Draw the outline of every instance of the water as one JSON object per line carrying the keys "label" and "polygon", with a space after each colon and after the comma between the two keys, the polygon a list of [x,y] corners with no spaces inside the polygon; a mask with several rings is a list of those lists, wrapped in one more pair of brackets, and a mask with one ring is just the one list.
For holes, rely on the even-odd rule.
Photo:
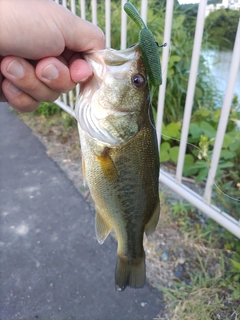
{"label": "water", "polygon": [[[221,92],[223,100],[225,92],[226,91],[229,74],[232,56],[232,52],[230,51],[223,51],[209,50],[202,53],[210,69],[212,76],[214,77],[217,89]],[[234,92],[238,97],[239,102],[240,100],[240,68],[239,70],[237,78],[235,85]]]}

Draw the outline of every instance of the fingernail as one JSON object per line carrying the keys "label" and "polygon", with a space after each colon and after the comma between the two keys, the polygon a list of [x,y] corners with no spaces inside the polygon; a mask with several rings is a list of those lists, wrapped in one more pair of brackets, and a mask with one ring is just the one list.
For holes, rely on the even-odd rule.
{"label": "fingernail", "polygon": [[58,69],[54,66],[56,65],[51,64],[49,65],[43,69],[42,76],[43,77],[49,80],[52,80],[57,78],[59,74],[59,73]]}
{"label": "fingernail", "polygon": [[84,78],[80,80],[82,81],[79,83],[87,82],[87,80],[91,80],[89,79],[93,76],[91,75],[88,76]]}
{"label": "fingernail", "polygon": [[17,60],[13,60],[9,65],[7,69],[7,72],[11,75],[17,78],[20,78],[24,76],[24,69],[22,64]]}
{"label": "fingernail", "polygon": [[12,94],[16,95],[20,93],[21,91],[15,86],[11,83],[9,82],[8,86],[7,84],[7,88]]}

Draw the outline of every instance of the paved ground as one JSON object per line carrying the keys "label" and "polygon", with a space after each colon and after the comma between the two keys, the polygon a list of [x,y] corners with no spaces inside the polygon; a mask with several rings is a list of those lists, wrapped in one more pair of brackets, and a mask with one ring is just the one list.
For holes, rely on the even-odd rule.
{"label": "paved ground", "polygon": [[114,288],[114,277],[116,250],[116,243],[109,237],[102,247],[97,243],[94,232],[94,213],[92,209],[57,165],[47,155],[44,147],[27,126],[12,112],[2,103],[0,107],[0,202],[1,224],[0,243],[1,253],[0,300],[0,320],[81,320],[133,320],[152,319],[164,308],[161,303],[162,297],[160,293],[148,285],[139,290],[126,289],[123,293],[116,292]]}

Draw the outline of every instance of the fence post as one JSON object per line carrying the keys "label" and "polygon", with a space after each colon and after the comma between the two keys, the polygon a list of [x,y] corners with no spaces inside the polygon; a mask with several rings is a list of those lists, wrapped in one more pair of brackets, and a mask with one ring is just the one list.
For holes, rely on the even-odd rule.
{"label": "fence post", "polygon": [[207,2],[207,0],[201,0],[199,4],[198,11],[194,41],[193,51],[191,63],[187,94],[185,106],[184,111],[184,116],[183,120],[181,138],[178,159],[176,174],[176,179],[179,184],[181,183],[182,174],[183,168],[186,149],[188,135],[191,116],[193,102],[195,90],[198,67],[201,47],[203,31],[204,27],[205,14]]}
{"label": "fence post", "polygon": [[162,59],[162,84],[159,88],[157,115],[156,125],[156,129],[158,138],[158,143],[160,147],[163,116],[165,97],[167,78],[167,71],[169,55],[170,48],[170,44],[172,25],[173,7],[174,1],[172,0],[168,0],[166,3],[165,25],[164,28],[164,41],[162,41],[167,43],[167,45],[163,50]]}
{"label": "fence post", "polygon": [[230,112],[232,99],[234,91],[234,86],[237,78],[240,62],[240,19],[239,22],[235,42],[230,69],[225,96],[222,108],[216,136],[214,146],[210,168],[206,185],[205,189],[204,196],[205,201],[209,204],[211,200],[212,188],[214,181],[216,173],[221,151],[222,146],[228,122],[228,117]]}
{"label": "fence post", "polygon": [[121,3],[121,50],[126,49],[127,43],[127,16],[125,12],[123,7],[126,2],[126,0],[122,0]]}
{"label": "fence post", "polygon": [[105,0],[105,29],[106,43],[106,47],[110,48],[111,46],[111,0]]}

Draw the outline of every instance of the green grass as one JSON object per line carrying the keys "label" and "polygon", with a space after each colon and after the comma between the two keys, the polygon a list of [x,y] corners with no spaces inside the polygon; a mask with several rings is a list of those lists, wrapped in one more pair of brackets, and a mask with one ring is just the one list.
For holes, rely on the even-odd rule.
{"label": "green grass", "polygon": [[[183,247],[185,252],[184,265],[188,265],[188,272],[183,279],[175,279],[170,287],[157,284],[157,288],[164,293],[165,302],[167,306],[165,316],[157,319],[186,320],[211,320],[216,319],[235,320],[240,319],[240,240],[211,220],[206,218],[205,224],[201,222],[196,211],[183,201],[175,202],[176,204],[168,203],[167,217],[162,220],[166,219],[165,223],[170,224],[178,229],[179,234],[178,245]],[[163,204],[161,205],[165,206],[167,202],[166,196]]]}

